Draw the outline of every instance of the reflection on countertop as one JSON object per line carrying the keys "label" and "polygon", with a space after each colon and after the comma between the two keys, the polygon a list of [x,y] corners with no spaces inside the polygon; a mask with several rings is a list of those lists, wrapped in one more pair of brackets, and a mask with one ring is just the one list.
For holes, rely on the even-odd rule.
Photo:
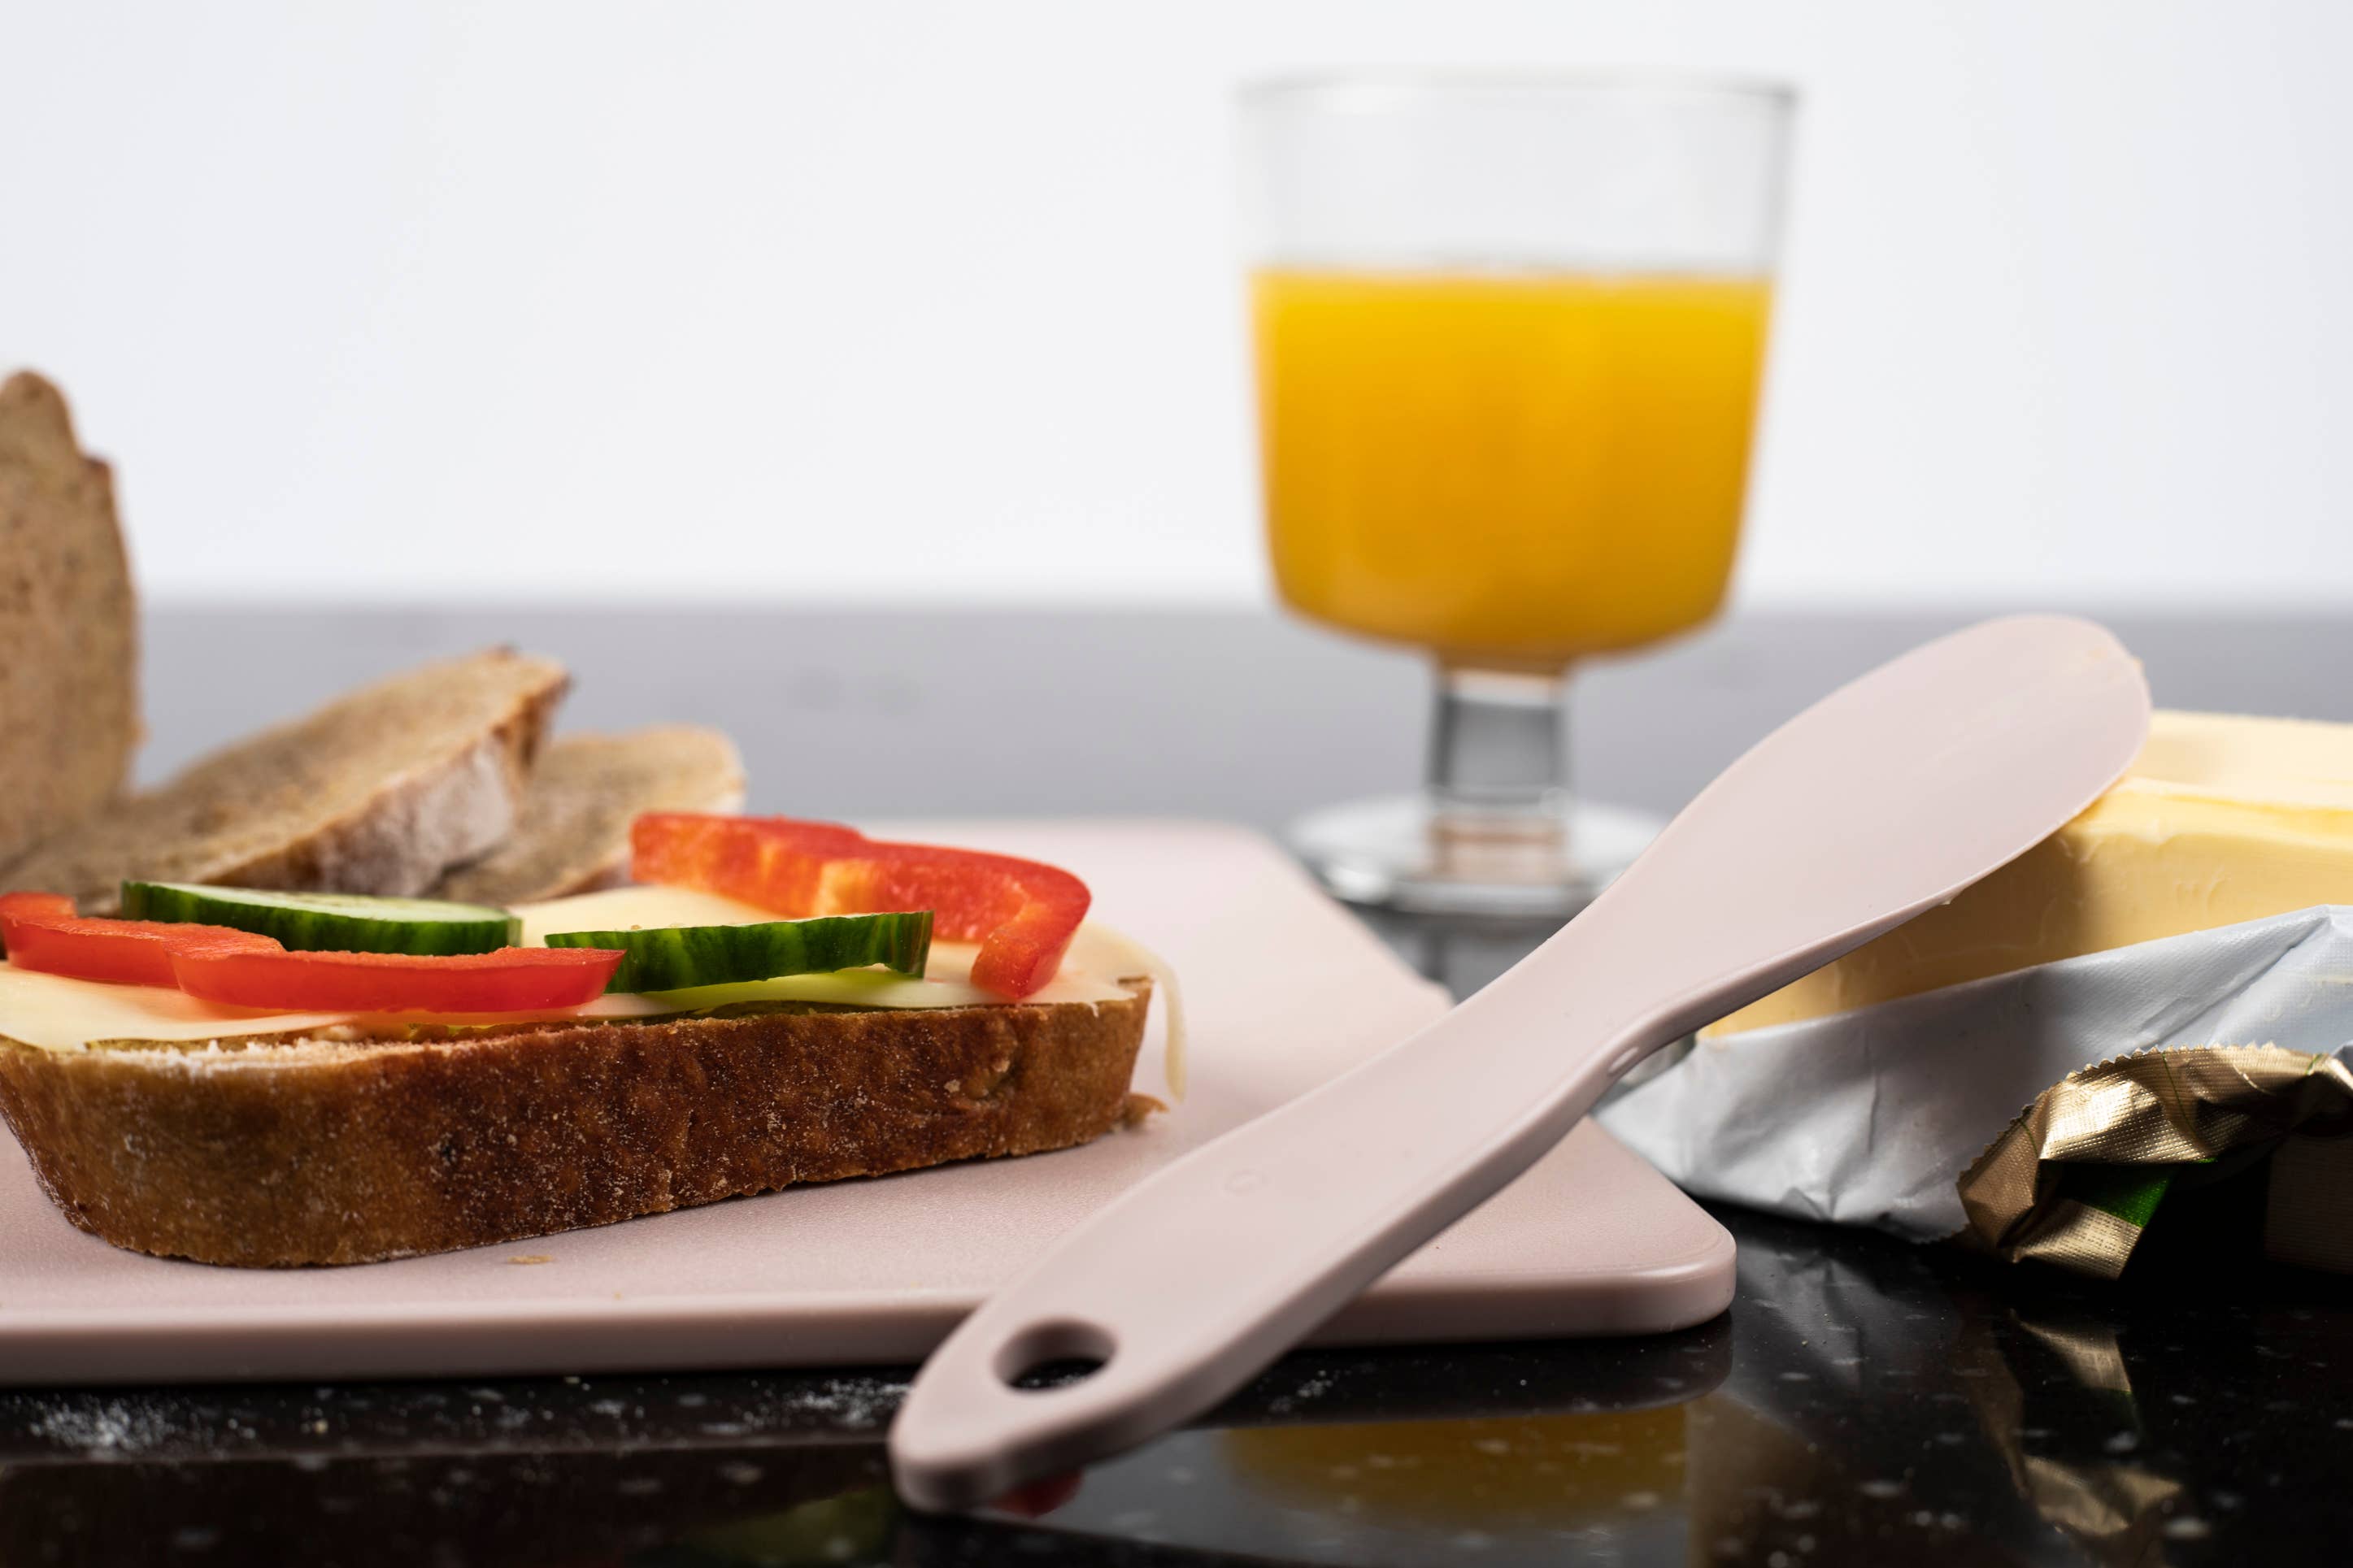
{"label": "reflection on countertop", "polygon": [[905,1386],[903,1372],[746,1373],[293,1387],[0,1393],[0,1563],[701,1564],[1094,1563],[2283,1563],[2337,1561],[2353,1531],[2353,1494],[2332,1476],[2353,1448],[2353,1285],[2283,1268],[2222,1278],[2186,1258],[2117,1287],[1993,1265],[1957,1252],[1718,1209],[1741,1243],[1740,1298],[1727,1317],[1683,1333],[1634,1340],[1305,1352],[1280,1363],[1203,1423],[1090,1472],[1043,1516],[929,1520],[901,1512],[885,1488],[881,1439]]}

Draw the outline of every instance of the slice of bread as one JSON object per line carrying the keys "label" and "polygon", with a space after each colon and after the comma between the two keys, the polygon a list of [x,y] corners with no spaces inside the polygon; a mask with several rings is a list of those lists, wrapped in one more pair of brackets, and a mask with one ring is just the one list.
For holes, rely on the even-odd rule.
{"label": "slice of bread", "polygon": [[894,1011],[793,1005],[665,1021],[543,1024],[420,1038],[284,1037],[195,1047],[121,1042],[65,1053],[0,1039],[0,1108],[48,1194],[75,1225],[123,1248],[248,1267],[353,1263],[503,1242],[812,1182],[884,1173],[960,1160],[1035,1152],[1089,1142],[1151,1108],[1128,1091],[1153,987],[1123,979],[1129,1000]]}
{"label": "slice of bread", "polygon": [[205,758],[157,790],[135,795],[67,830],[0,871],[0,888],[69,893],[85,913],[111,913],[124,878],[410,896],[430,889],[450,867],[477,858],[504,839],[514,825],[527,776],[567,680],[560,665],[501,647],[417,668],[344,696],[303,720],[274,729]]}
{"label": "slice of bread", "polygon": [[628,879],[630,823],[648,812],[732,813],[742,808],[745,778],[736,747],[723,733],[697,726],[661,726],[615,735],[580,733],[558,736],[548,744],[533,773],[513,832],[486,857],[447,875],[434,896],[459,901],[500,905],[542,900],[617,886]]}
{"label": "slice of bread", "polygon": [[80,452],[62,395],[40,376],[20,372],[0,385],[0,865],[34,846],[41,837],[107,805],[120,793],[139,733],[136,700],[136,606],[106,464]]}

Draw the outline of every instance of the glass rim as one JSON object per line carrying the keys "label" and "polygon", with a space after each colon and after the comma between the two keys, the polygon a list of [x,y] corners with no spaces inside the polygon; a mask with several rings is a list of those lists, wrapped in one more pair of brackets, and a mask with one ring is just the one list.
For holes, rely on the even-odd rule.
{"label": "glass rim", "polygon": [[1362,96],[1377,100],[1498,98],[1600,98],[1682,97],[1749,100],[1788,112],[1798,105],[1801,94],[1795,85],[1766,78],[1648,68],[1577,69],[1373,68],[1275,74],[1242,81],[1232,90],[1235,102],[1246,109]]}

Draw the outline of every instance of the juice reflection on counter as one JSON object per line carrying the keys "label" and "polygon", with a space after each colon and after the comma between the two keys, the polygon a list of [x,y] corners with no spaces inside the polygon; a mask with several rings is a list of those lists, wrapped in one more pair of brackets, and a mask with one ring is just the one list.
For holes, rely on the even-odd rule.
{"label": "juice reflection on counter", "polygon": [[1246,1483],[1299,1507],[1338,1510],[1370,1522],[1403,1527],[1447,1525],[1497,1531],[1558,1528],[1609,1521],[1680,1506],[1684,1486],[1685,1422],[1683,1405],[1640,1409],[1415,1421],[1289,1426],[1237,1429],[1221,1435],[1237,1473]]}
{"label": "juice reflection on counter", "polygon": [[1281,595],[1296,609],[1334,626],[1478,663],[1556,670],[1582,655],[1643,644],[1705,621],[1723,599],[1736,543],[1770,300],[1764,279],[1496,272],[1398,272],[1262,268],[1252,279],[1266,506],[1273,565]]}

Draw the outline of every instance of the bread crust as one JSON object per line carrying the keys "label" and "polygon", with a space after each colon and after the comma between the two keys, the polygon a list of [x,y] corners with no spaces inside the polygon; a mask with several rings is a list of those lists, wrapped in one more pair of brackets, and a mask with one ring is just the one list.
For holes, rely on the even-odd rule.
{"label": "bread crust", "polygon": [[965,1159],[1029,1153],[1089,1142],[1131,1117],[1129,1087],[1152,989],[1139,978],[1124,1001],[897,1011],[797,1008],[644,1023],[557,1023],[421,1040],[301,1038],[195,1047],[120,1043],[66,1054],[0,1040],[0,1109],[49,1195],[77,1226],[121,1247],[216,1264],[255,1266],[357,1263],[514,1240],[811,1182],[878,1174]]}
{"label": "bread crust", "polygon": [[554,736],[538,757],[512,834],[483,857],[448,873],[432,895],[457,901],[502,905],[538,901],[608,889],[628,881],[629,826],[641,813],[668,811],[729,814],[742,810],[745,780],[739,752],[727,735],[707,727],[667,724],[618,734],[575,733]]}
{"label": "bread crust", "polygon": [[518,696],[506,712],[457,754],[421,766],[385,786],[367,809],[326,825],[315,834],[223,868],[203,879],[221,884],[268,889],[349,890],[406,896],[427,892],[450,866],[478,858],[504,840],[515,824],[527,781],[569,682],[557,667],[549,664],[546,682]]}
{"label": "bread crust", "polygon": [[414,668],[343,697],[302,719],[271,728],[202,758],[162,787],[132,795],[47,840],[5,869],[9,888],[69,894],[85,914],[111,914],[119,909],[121,880],[127,876],[259,888],[413,895],[431,888],[448,867],[477,858],[507,837],[568,677],[555,662],[501,647]]}

